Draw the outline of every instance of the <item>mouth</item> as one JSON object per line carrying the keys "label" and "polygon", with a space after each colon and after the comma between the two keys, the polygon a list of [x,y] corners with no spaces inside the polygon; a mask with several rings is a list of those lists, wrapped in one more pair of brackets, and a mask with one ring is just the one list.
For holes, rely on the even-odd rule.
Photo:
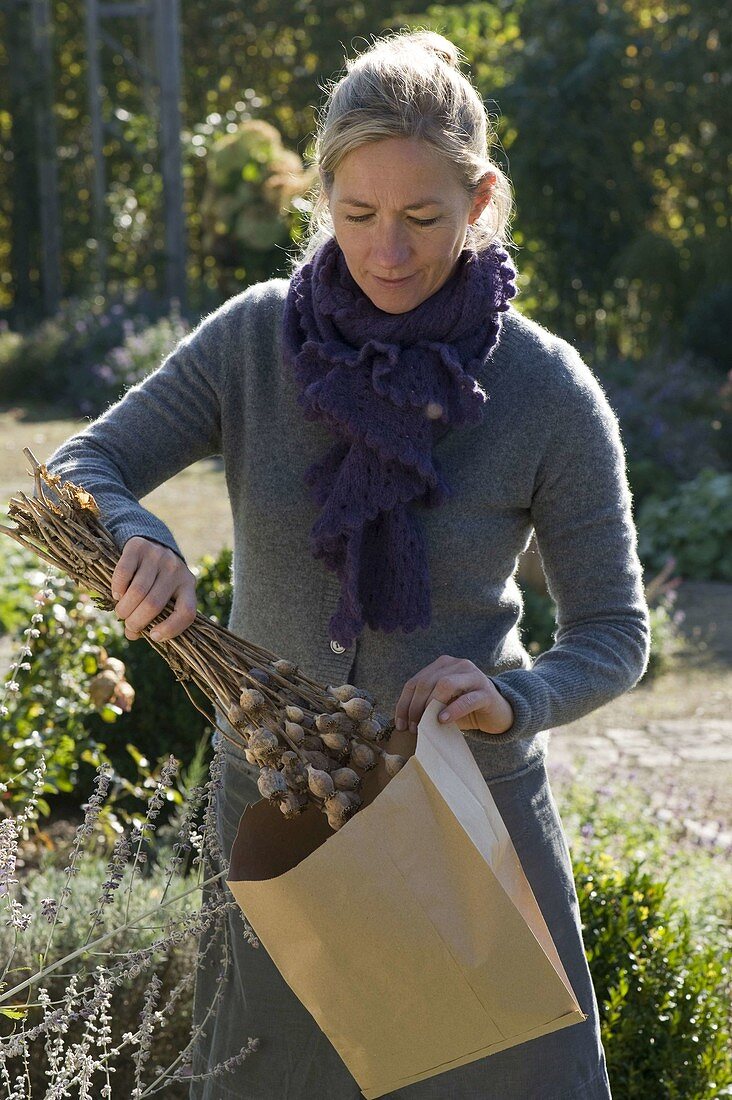
{"label": "mouth", "polygon": [[380,284],[386,287],[395,288],[401,287],[414,277],[413,274],[400,279],[394,280],[390,279],[386,279],[373,275],[372,277]]}

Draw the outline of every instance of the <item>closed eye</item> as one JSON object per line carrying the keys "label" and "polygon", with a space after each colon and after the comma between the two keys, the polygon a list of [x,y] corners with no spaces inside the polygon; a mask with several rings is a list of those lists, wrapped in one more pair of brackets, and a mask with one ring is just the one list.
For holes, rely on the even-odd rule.
{"label": "closed eye", "polygon": [[[431,226],[437,223],[440,219],[437,217],[430,219],[419,219],[414,217],[410,217],[409,220],[418,226],[425,227]],[[362,216],[346,215],[346,220],[353,223],[363,223],[374,215],[370,214],[367,214]]]}

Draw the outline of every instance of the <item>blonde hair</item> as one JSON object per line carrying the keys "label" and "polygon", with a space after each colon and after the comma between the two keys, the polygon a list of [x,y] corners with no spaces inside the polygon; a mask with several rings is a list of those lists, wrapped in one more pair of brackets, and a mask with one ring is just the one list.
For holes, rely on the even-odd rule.
{"label": "blonde hair", "polygon": [[472,197],[486,172],[496,176],[490,202],[469,230],[472,245],[480,252],[495,242],[504,247],[511,243],[509,223],[514,211],[511,182],[489,156],[489,143],[494,137],[483,100],[469,79],[460,70],[461,57],[458,48],[445,37],[430,31],[403,31],[376,38],[370,48],[346,63],[346,74],[322,87],[328,98],[318,117],[311,166],[318,170],[306,239],[294,266],[306,262],[334,232],[327,199],[339,164],[349,152],[367,143],[391,137],[417,137],[427,142],[454,167],[464,188]]}

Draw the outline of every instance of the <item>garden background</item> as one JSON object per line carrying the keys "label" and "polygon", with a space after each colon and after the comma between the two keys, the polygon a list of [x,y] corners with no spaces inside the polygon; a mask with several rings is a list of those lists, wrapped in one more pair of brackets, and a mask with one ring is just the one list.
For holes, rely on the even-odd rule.
{"label": "garden background", "polygon": [[[572,850],[588,955],[600,1004],[611,1082],[618,1100],[695,1100],[732,1095],[729,1016],[732,817],[732,376],[729,356],[732,297],[724,94],[731,72],[721,4],[551,0],[437,5],[414,11],[390,2],[184,0],[178,14],[184,292],[175,300],[167,282],[166,192],[160,172],[160,101],[135,63],[155,64],[142,20],[110,14],[99,47],[105,181],[102,222],[95,207],[86,7],[60,0],[3,0],[0,20],[0,499],[30,488],[24,445],[40,460],[152,370],[203,315],[251,283],[287,272],[288,254],[302,237],[312,180],[307,157],[320,88],[373,35],[389,28],[429,27],[447,35],[463,50],[498,130],[493,155],[512,179],[516,201],[513,257],[520,274],[517,308],[572,342],[597,374],[621,422],[653,626],[653,657],[644,681],[619,700],[554,733],[549,770]],[[186,808],[206,793],[210,732],[164,664],[144,642],[127,643],[120,623],[64,578],[6,538],[0,540],[0,693],[0,968],[0,998],[30,974],[125,920],[133,896],[141,911],[172,892],[171,857],[179,894],[200,879],[200,823],[185,822]],[[152,952],[150,930],[128,922],[106,949],[137,960],[146,977],[110,992],[109,1047],[119,1044],[112,1096],[184,1095],[196,930]],[[229,605],[232,526],[220,459],[212,457],[180,473],[143,501],[171,527],[198,579],[199,609],[225,623]],[[25,1067],[18,1038],[49,1014],[35,983],[0,1006],[0,1095],[42,1093],[65,1060],[37,1033],[32,1069]],[[533,546],[520,563],[524,639],[534,655],[551,645],[555,619]],[[107,655],[122,659],[133,692],[99,701],[88,688]],[[58,217],[58,301],[48,294],[46,186],[52,169]],[[82,985],[100,959],[79,957],[45,980],[52,1003],[67,996],[71,973]],[[146,856],[132,879],[128,866],[100,900],[125,836]],[[67,1067],[93,1044],[82,1014],[65,1037]],[[79,832],[104,774],[110,780],[81,859]],[[72,880],[75,920],[48,907]],[[175,910],[182,924],[196,912],[195,890]],[[106,1073],[88,1067],[90,1095],[99,1095]],[[170,752],[182,763],[175,776],[163,768]],[[39,48],[40,25],[50,29],[46,53]]]}

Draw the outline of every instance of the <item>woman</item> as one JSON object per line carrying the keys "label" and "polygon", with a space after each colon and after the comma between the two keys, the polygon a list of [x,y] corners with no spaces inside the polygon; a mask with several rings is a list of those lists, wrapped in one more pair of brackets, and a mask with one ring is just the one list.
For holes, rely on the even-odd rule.
{"label": "woman", "polygon": [[[572,347],[512,309],[514,270],[504,248],[511,203],[509,182],[488,156],[486,113],[479,95],[459,69],[457,50],[438,35],[418,32],[375,41],[331,90],[315,147],[321,185],[312,240],[292,276],[251,287],[206,318],[156,372],[54,455],[50,468],[91,488],[122,551],[113,579],[127,638],[137,637],[173,596],[176,607],[159,632],[171,638],[193,621],[194,581],[168,528],[137,503],[152,488],[201,456],[223,453],[235,527],[231,630],[293,660],[320,682],[366,685],[400,725],[415,728],[429,700],[444,702],[447,717],[459,725],[494,795],[587,1020],[392,1093],[398,1097],[509,1100],[596,1100],[610,1096],[596,1002],[585,957],[568,847],[544,767],[550,732],[630,689],[646,670],[649,628],[618,423],[597,381]],[[191,1090],[192,1100],[358,1098],[360,1090],[326,1037],[280,977],[263,948],[249,946],[236,911],[225,927],[202,938],[194,1017],[199,1029]],[[513,575],[534,527],[558,613],[555,645],[533,662],[519,640],[521,597]],[[243,754],[223,740],[224,780],[219,796],[219,844],[227,857],[245,804],[260,797]],[[236,1061],[249,1035],[261,1040],[255,1053]],[[209,1070],[230,1058],[226,1072],[214,1077]]]}

